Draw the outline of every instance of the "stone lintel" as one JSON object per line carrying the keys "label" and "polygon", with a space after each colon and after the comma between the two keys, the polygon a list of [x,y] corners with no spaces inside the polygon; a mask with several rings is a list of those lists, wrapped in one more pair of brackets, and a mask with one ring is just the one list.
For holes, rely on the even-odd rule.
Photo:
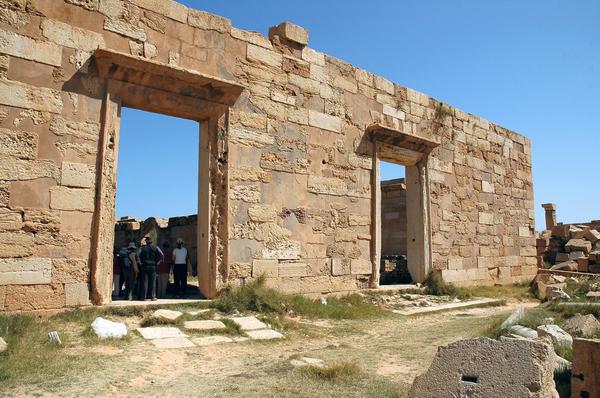
{"label": "stone lintel", "polygon": [[102,49],[98,49],[93,53],[98,67],[100,78],[121,81],[141,86],[154,88],[188,97],[194,97],[226,105],[233,105],[245,87],[235,82],[178,67],[157,62],[119,52]]}
{"label": "stone lintel", "polygon": [[424,137],[398,130],[392,127],[383,125],[378,122],[367,127],[367,133],[369,133],[373,140],[390,145],[396,146],[427,154],[431,152],[435,148],[441,144],[440,138],[434,137]]}

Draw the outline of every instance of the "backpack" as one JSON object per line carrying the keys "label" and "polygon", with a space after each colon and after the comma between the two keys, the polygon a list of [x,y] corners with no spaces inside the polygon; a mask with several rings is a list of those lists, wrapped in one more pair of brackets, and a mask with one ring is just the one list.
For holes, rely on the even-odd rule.
{"label": "backpack", "polygon": [[144,266],[156,266],[157,261],[161,258],[156,247],[152,245],[146,245],[142,247],[140,255],[140,259]]}

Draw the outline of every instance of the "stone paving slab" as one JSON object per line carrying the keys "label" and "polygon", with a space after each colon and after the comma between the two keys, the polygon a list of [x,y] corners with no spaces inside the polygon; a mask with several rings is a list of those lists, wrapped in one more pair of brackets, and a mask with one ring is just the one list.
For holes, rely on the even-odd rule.
{"label": "stone paving slab", "polygon": [[173,321],[180,317],[183,313],[179,311],[177,311],[166,309],[158,309],[152,313],[152,317],[165,319]]}
{"label": "stone paving slab", "polygon": [[173,337],[171,338],[164,338],[151,340],[155,347],[161,349],[170,349],[183,348],[196,347],[190,340],[185,337]]}
{"label": "stone paving slab", "polygon": [[193,321],[187,321],[183,324],[185,329],[194,330],[206,330],[225,329],[226,325],[223,322],[215,320],[197,320]]}
{"label": "stone paving slab", "polygon": [[238,325],[242,331],[247,331],[263,329],[267,328],[266,324],[260,321],[254,316],[250,316],[246,317],[240,317],[232,318],[230,319]]}
{"label": "stone paving slab", "polygon": [[284,336],[280,333],[274,330],[270,329],[261,329],[259,330],[251,330],[246,332],[246,333],[251,339],[256,340],[263,340],[278,339],[283,337]]}
{"label": "stone paving slab", "polygon": [[232,343],[234,340],[226,336],[215,335],[211,336],[205,336],[192,339],[193,343],[197,345],[198,346],[207,346],[215,344],[224,343]]}
{"label": "stone paving slab", "polygon": [[392,310],[393,313],[403,315],[420,315],[430,313],[441,312],[480,306],[485,305],[492,305],[496,304],[500,305],[503,301],[498,299],[487,298],[485,299],[481,299],[462,302],[437,305],[429,307],[413,307],[407,308],[400,310]]}
{"label": "stone paving slab", "polygon": [[235,336],[237,337],[233,337],[233,341],[238,343],[240,342],[244,342],[249,340],[249,338],[248,337],[240,336]]}
{"label": "stone paving slab", "polygon": [[157,339],[161,339],[183,337],[188,337],[177,328],[175,327],[146,327],[144,328],[138,328],[137,331],[141,334],[144,339],[152,340]]}
{"label": "stone paving slab", "polygon": [[203,313],[206,313],[212,310],[208,309],[201,309],[199,310],[190,310],[185,312],[188,314],[194,316],[196,316]]}

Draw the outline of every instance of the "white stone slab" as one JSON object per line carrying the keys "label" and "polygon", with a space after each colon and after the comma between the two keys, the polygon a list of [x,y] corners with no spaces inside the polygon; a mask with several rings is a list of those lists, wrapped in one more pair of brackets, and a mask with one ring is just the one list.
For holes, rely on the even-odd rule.
{"label": "white stone slab", "polygon": [[180,337],[188,337],[177,328],[175,327],[146,327],[144,328],[138,328],[137,331],[141,334],[144,339],[152,340],[157,339],[173,338]]}
{"label": "white stone slab", "polygon": [[263,340],[278,339],[283,337],[284,336],[280,333],[271,329],[262,329],[258,330],[251,330],[246,332],[247,336],[254,340]]}
{"label": "white stone slab", "polygon": [[224,329],[227,327],[223,322],[215,320],[195,320],[193,321],[186,321],[184,324],[184,328],[190,330],[205,330]]}
{"label": "white stone slab", "polygon": [[251,316],[247,317],[243,317],[231,318],[232,321],[239,325],[241,330],[244,331],[264,329],[268,327],[266,324],[260,321],[256,317]]}
{"label": "white stone slab", "polygon": [[226,336],[214,335],[212,336],[207,336],[195,338],[192,341],[198,346],[207,346],[222,343],[232,343],[233,341],[234,340]]}
{"label": "white stone slab", "polygon": [[160,318],[169,320],[173,321],[180,317],[183,313],[179,311],[170,310],[166,309],[158,309],[152,313],[152,317]]}
{"label": "white stone slab", "polygon": [[238,336],[237,337],[233,337],[233,341],[238,343],[240,342],[244,342],[249,340],[249,338],[248,337]]}
{"label": "white stone slab", "polygon": [[184,337],[173,337],[171,338],[166,338],[156,339],[152,340],[152,342],[156,348],[163,349],[169,349],[184,348],[195,347],[195,345],[188,339]]}

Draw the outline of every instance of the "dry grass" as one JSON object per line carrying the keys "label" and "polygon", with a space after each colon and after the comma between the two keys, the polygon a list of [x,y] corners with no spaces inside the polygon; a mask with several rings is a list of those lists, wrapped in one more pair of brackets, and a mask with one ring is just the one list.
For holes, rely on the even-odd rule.
{"label": "dry grass", "polygon": [[302,372],[306,375],[316,378],[316,379],[331,382],[341,382],[346,381],[352,378],[357,377],[361,374],[361,369],[355,362],[341,362],[321,367],[313,366],[308,366],[301,368]]}

